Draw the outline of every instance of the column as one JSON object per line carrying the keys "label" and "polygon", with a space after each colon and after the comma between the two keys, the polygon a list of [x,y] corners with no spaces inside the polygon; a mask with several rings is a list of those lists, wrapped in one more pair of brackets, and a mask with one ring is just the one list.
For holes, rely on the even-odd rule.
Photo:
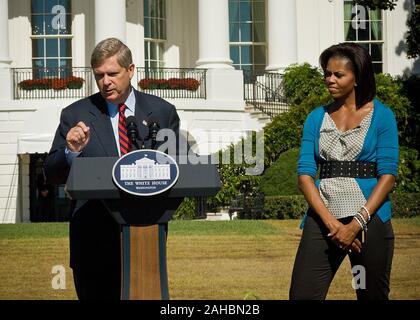
{"label": "column", "polygon": [[268,65],[266,68],[267,71],[277,72],[281,72],[289,65],[293,63],[297,63],[297,23],[296,0],[267,0],[268,24]]}
{"label": "column", "polygon": [[125,43],[126,41],[126,0],[95,0],[95,44],[107,38],[113,37],[117,38]]}
{"label": "column", "polygon": [[198,68],[217,69],[233,69],[232,62],[230,58],[229,41],[229,25],[228,0],[199,0],[199,59],[196,63]]}
{"label": "column", "polygon": [[8,0],[0,0],[0,83],[2,84],[0,87],[0,100],[12,100],[12,83],[11,72],[10,68],[11,60],[9,54],[9,41],[8,14]]}

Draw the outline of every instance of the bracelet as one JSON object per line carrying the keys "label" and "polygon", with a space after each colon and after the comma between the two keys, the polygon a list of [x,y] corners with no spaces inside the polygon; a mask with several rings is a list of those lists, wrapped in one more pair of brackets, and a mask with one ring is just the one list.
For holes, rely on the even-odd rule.
{"label": "bracelet", "polygon": [[367,214],[367,222],[369,222],[371,218],[370,211],[365,207],[367,206],[362,206],[361,209],[365,210],[365,211]]}
{"label": "bracelet", "polygon": [[365,226],[367,223],[367,222],[363,215],[363,214],[360,213],[360,211],[356,213],[356,217],[357,215],[361,220],[361,221]]}
{"label": "bracelet", "polygon": [[363,229],[366,233],[368,229],[367,227],[367,223],[364,217],[363,216],[360,212],[357,212],[354,216],[361,226],[362,230]]}
{"label": "bracelet", "polygon": [[364,229],[362,222],[358,219],[360,218],[357,218],[355,215],[354,218],[360,226],[363,231]]}

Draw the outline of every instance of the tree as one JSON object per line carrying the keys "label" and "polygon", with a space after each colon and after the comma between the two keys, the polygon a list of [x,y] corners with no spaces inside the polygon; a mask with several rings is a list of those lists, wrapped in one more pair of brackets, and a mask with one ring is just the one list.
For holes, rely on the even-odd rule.
{"label": "tree", "polygon": [[395,8],[397,0],[353,0],[353,3],[363,6],[369,7],[369,8],[373,10],[376,9],[388,10],[392,10]]}
{"label": "tree", "polygon": [[415,10],[412,13],[410,19],[406,22],[409,29],[408,34],[406,38],[407,50],[407,56],[410,58],[416,58],[420,56],[420,4],[416,4]]}

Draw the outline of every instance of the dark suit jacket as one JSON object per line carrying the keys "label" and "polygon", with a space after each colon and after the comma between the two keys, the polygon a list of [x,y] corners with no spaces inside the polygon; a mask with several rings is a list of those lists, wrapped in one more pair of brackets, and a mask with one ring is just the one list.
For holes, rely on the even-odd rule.
{"label": "dark suit jacket", "polygon": [[[56,132],[52,147],[45,161],[44,165],[47,181],[52,184],[65,184],[70,168],[65,155],[66,141],[66,136],[69,130],[82,120],[90,129],[90,141],[78,157],[118,157],[118,151],[106,103],[99,93],[78,101],[62,110],[59,127]],[[115,268],[119,268],[119,227],[103,206],[100,201],[88,201],[83,204],[72,202],[72,218],[70,222],[70,266],[82,265],[88,268],[92,265],[105,265],[113,262]],[[147,139],[150,129],[143,123],[152,117],[158,121],[161,129],[166,128],[172,129],[178,138],[179,126],[179,118],[175,107],[161,98],[143,93],[133,89],[136,97],[135,115],[137,119],[140,138],[145,140],[145,147],[150,148],[151,140]]]}
{"label": "dark suit jacket", "polygon": [[[98,93],[86,98],[78,101],[63,109],[61,114],[60,123],[55,135],[51,149],[45,163],[47,179],[53,184],[65,184],[70,168],[67,162],[65,154],[66,142],[66,136],[69,130],[82,120],[90,129],[91,136],[88,144],[79,156],[84,157],[114,157],[118,156],[118,151],[106,103],[100,94]],[[173,130],[178,137],[179,131],[179,118],[177,113],[175,107],[164,100],[155,96],[146,94],[133,89],[135,94],[136,101],[135,116],[138,121],[138,126],[140,138],[145,141],[146,148],[150,147],[152,141],[148,138],[149,128],[143,123],[152,117],[159,121],[161,129],[167,128]]]}

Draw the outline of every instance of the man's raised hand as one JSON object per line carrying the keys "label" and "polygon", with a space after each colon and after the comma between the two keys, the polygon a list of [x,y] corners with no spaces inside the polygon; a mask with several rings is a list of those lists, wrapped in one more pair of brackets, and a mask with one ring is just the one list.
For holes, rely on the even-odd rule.
{"label": "man's raised hand", "polygon": [[89,141],[90,137],[90,128],[85,125],[83,121],[79,121],[75,127],[71,128],[67,134],[66,139],[67,147],[70,151],[75,152],[80,152],[85,148]]}

